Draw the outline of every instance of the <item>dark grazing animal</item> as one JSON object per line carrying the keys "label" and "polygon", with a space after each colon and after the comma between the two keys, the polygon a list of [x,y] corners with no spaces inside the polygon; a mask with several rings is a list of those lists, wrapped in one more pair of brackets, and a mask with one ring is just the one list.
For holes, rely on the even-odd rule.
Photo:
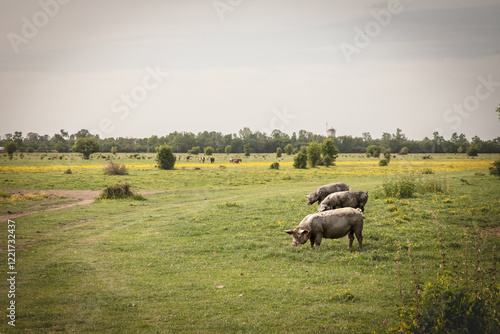
{"label": "dark grazing animal", "polygon": [[346,191],[336,192],[329,195],[321,202],[318,208],[318,212],[322,212],[328,210],[332,210],[347,207],[358,208],[362,211],[364,211],[364,208],[368,200],[368,193],[360,190],[355,190],[351,191]]}
{"label": "dark grazing animal", "polygon": [[307,195],[304,196],[308,199],[307,204],[310,205],[316,202],[321,203],[329,194],[341,191],[345,191],[349,190],[349,185],[344,183],[338,182],[340,183],[333,183],[325,185],[318,187],[311,192]]}

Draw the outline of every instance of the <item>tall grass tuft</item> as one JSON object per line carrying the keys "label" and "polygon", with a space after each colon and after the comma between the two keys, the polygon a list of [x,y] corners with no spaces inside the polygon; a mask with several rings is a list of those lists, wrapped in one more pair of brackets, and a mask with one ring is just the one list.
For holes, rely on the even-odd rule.
{"label": "tall grass tuft", "polygon": [[109,175],[127,175],[128,171],[125,165],[124,164],[114,163],[111,159],[110,161],[107,165],[106,163],[103,167],[103,170],[104,174]]}

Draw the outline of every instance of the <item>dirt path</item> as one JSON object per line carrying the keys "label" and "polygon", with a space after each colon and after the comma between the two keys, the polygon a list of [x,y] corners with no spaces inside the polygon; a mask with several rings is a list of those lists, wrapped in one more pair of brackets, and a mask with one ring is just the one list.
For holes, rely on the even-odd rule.
{"label": "dirt path", "polygon": [[[61,204],[57,204],[41,210],[28,210],[5,215],[0,215],[0,221],[4,221],[26,215],[34,213],[57,210],[78,205],[87,205],[93,203],[96,197],[98,197],[101,191],[99,190],[3,190],[11,194],[24,194],[31,193],[29,194],[45,193],[51,195],[65,196],[67,199],[76,200],[76,202]],[[164,191],[135,191],[134,193],[145,195],[150,195],[163,192]]]}

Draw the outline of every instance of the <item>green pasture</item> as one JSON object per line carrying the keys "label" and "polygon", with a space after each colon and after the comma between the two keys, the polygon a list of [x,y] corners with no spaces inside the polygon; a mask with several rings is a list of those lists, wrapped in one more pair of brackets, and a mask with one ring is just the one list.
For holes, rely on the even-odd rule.
{"label": "green pasture", "polygon": [[[388,167],[379,167],[377,159],[351,154],[340,155],[336,166],[295,170],[291,165],[292,158],[284,155],[279,170],[268,169],[276,155],[253,155],[248,160],[241,154],[229,155],[243,158],[243,163],[236,166],[229,164],[227,154],[217,154],[215,164],[180,161],[174,170],[164,171],[154,168],[154,154],[139,154],[139,158],[119,153],[113,160],[128,165],[129,175],[105,176],[101,168],[109,154],[95,156],[89,161],[82,160],[79,155],[49,153],[41,159],[42,154],[16,154],[13,161],[4,156],[0,158],[0,190],[33,189],[99,190],[118,182],[129,182],[134,190],[163,190],[159,194],[147,196],[147,201],[106,200],[59,210],[35,213],[16,218],[16,328],[7,324],[8,286],[5,280],[1,288],[0,307],[4,312],[0,332],[63,333],[274,333],[285,332],[308,333],[384,333],[398,327],[401,302],[399,287],[401,281],[404,306],[410,304],[414,288],[407,250],[411,246],[419,279],[423,285],[443,271],[439,234],[441,230],[446,254],[445,270],[458,270],[457,281],[465,277],[465,253],[469,256],[469,275],[473,275],[473,258],[481,247],[480,259],[488,270],[493,270],[493,260],[498,260],[500,209],[500,178],[489,175],[488,167],[499,155],[481,155],[473,160],[461,155],[435,155],[425,161],[420,154],[393,158]],[[299,223],[305,215],[315,212],[317,205],[306,206],[304,196],[317,186],[331,182],[345,182],[370,194],[365,210],[363,250],[355,241],[352,249],[347,249],[347,237],[335,240],[324,239],[320,248],[311,249],[309,243],[293,249],[291,237],[283,232]],[[418,179],[445,184],[445,192],[417,193],[413,199],[385,198],[380,190],[383,183],[404,174],[412,174]],[[0,201],[0,215],[45,204],[54,199],[13,202],[5,199]],[[7,221],[2,221],[3,272],[7,277]],[[396,263],[398,245],[401,245],[401,280]],[[465,252],[465,239],[470,242]]]}

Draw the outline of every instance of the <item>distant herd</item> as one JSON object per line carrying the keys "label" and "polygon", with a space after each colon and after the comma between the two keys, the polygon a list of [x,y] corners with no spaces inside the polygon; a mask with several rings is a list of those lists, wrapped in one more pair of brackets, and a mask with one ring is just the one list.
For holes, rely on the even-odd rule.
{"label": "distant herd", "polygon": [[304,244],[309,240],[312,247],[320,245],[323,238],[341,238],[347,235],[349,240],[348,246],[351,248],[355,236],[360,249],[362,249],[362,234],[364,219],[362,213],[368,200],[368,193],[360,190],[349,191],[349,185],[344,183],[331,183],[317,188],[312,191],[306,196],[308,206],[318,201],[318,213],[309,214],[293,229],[284,231],[293,237],[292,246]]}
{"label": "distant herd", "polygon": [[[215,161],[215,157],[205,158],[205,156],[203,156],[198,158],[198,162],[201,163],[205,163],[205,160],[210,161],[210,163],[214,163]],[[237,164],[243,161],[242,160],[242,159],[231,157],[228,162]],[[185,157],[187,162],[188,161],[193,157],[192,155],[188,155]],[[175,159],[179,161],[181,161],[182,157],[180,154],[179,156],[175,156]]]}

